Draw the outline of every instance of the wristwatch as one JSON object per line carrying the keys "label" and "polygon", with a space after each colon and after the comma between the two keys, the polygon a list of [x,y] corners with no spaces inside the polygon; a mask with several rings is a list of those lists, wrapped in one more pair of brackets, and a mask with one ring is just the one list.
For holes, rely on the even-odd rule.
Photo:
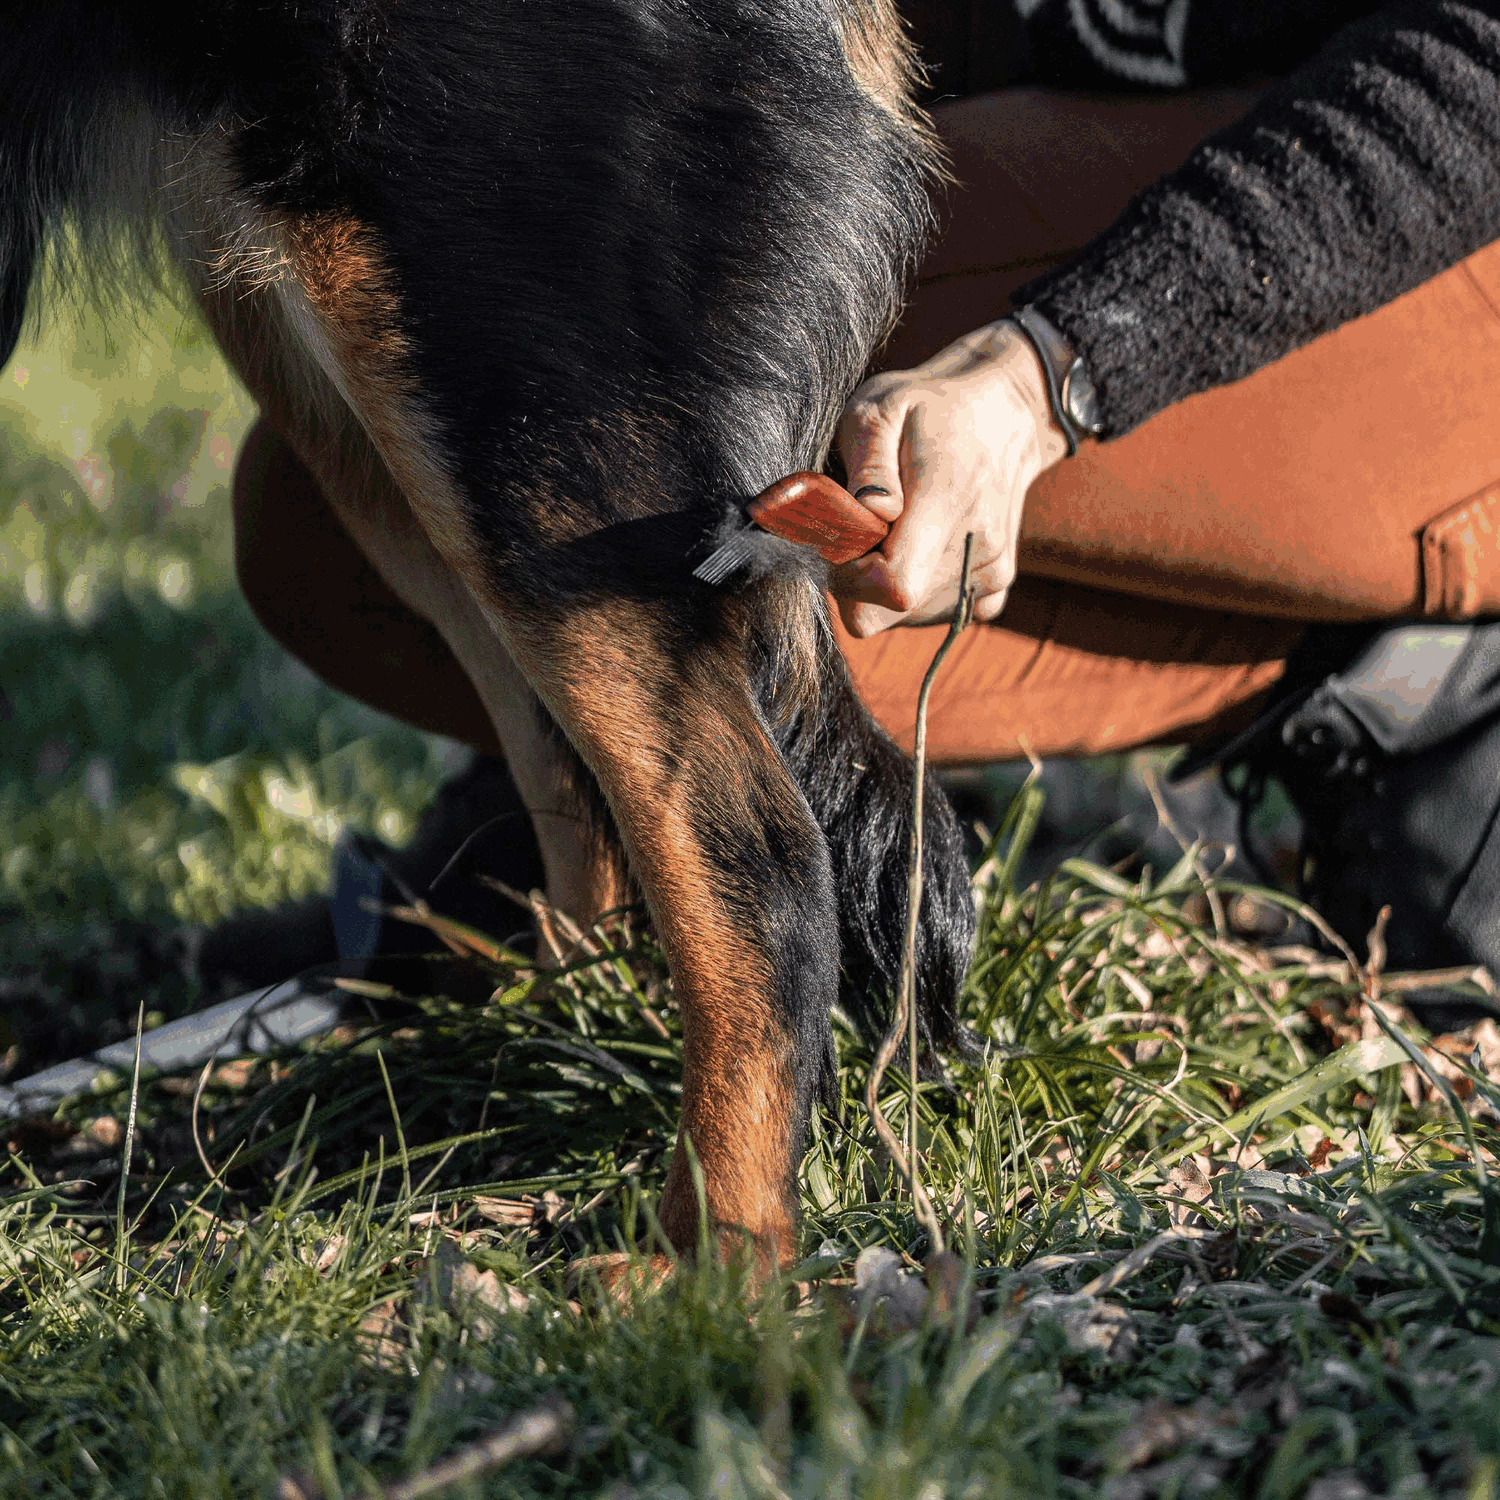
{"label": "wristwatch", "polygon": [[1029,303],[1000,319],[999,323],[1012,325],[1027,339],[1039,357],[1047,384],[1050,407],[1067,440],[1069,456],[1075,455],[1081,439],[1100,437],[1104,427],[1096,388],[1083,361],[1052,322]]}

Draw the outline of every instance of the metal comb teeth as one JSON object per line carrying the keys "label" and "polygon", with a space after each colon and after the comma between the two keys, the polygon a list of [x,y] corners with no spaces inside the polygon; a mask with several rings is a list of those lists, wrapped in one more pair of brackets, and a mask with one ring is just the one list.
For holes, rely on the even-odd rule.
{"label": "metal comb teeth", "polygon": [[749,526],[713,551],[693,572],[694,577],[710,585],[718,585],[749,559],[751,553],[753,529]]}
{"label": "metal comb teeth", "polygon": [[786,477],[765,489],[749,504],[749,521],[742,531],[720,546],[694,570],[694,577],[711,584],[720,583],[751,556],[756,530],[815,549],[831,566],[849,562],[879,545],[888,534],[889,525],[827,476],[803,471]]}

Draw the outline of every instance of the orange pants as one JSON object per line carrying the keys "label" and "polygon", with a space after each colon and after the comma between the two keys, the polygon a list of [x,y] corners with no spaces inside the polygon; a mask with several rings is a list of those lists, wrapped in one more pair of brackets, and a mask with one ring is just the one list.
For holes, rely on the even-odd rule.
{"label": "orange pants", "polygon": [[[1027,500],[1016,585],[1000,619],[961,636],[936,683],[929,716],[929,752],[942,763],[1104,751],[1204,737],[1247,718],[1307,622],[1409,617],[1464,618],[1500,610],[1500,419],[1489,409],[1500,386],[1500,242],[1388,305],[1233,385],[1187,399],[1119,440],[1087,446],[1037,480]],[[1005,311],[1012,289],[1073,253],[1114,218],[1134,191],[1176,165],[1203,136],[1244,109],[1252,96],[1233,90],[1119,100],[1013,89],[948,105],[937,112],[960,185],[948,194],[944,229],[881,365],[908,366]],[[270,632],[335,686],[417,725],[497,749],[477,697],[436,632],[397,602],[357,551],[287,449],[258,429],[243,452],[236,479],[236,541],[241,584]],[[862,695],[882,724],[909,744],[918,685],[943,630],[933,626],[841,641]]]}

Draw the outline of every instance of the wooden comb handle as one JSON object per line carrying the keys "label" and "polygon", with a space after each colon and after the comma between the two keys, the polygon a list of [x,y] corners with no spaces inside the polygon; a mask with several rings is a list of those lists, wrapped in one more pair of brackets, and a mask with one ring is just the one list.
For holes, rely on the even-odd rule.
{"label": "wooden comb handle", "polygon": [[749,515],[765,531],[815,548],[826,561],[835,566],[861,557],[878,545],[888,533],[889,526],[828,476],[804,471],[775,482],[750,503]]}

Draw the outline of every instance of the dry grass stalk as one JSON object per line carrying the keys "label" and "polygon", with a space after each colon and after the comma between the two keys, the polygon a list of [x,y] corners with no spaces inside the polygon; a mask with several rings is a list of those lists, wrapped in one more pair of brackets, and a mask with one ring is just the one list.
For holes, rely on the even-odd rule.
{"label": "dry grass stalk", "polygon": [[[958,599],[950,626],[923,679],[917,702],[913,761],[911,835],[909,844],[907,917],[895,1015],[890,1030],[878,1050],[868,1082],[865,1102],[878,1136],[910,1187],[918,1220],[928,1232],[933,1255],[945,1252],[945,1239],[937,1213],[920,1180],[920,1164],[917,1143],[918,1091],[918,1030],[915,1000],[915,945],[923,885],[922,848],[926,724],[928,703],[936,674],[953,643],[971,618],[974,602],[969,579],[974,538],[972,532],[965,537]],[[907,1148],[903,1150],[879,1106],[879,1087],[904,1037],[908,1046],[909,1099]]]}

